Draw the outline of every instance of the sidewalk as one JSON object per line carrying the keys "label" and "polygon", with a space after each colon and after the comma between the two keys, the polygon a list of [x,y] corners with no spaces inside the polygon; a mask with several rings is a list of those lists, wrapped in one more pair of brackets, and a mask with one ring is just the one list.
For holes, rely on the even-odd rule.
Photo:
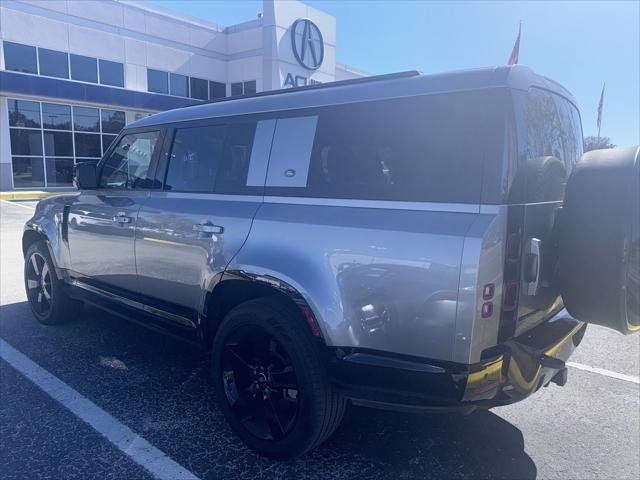
{"label": "sidewalk", "polygon": [[78,191],[75,189],[62,189],[64,190],[46,191],[26,191],[22,190],[6,191],[0,191],[0,199],[7,200],[32,200],[39,199],[55,195],[71,193]]}

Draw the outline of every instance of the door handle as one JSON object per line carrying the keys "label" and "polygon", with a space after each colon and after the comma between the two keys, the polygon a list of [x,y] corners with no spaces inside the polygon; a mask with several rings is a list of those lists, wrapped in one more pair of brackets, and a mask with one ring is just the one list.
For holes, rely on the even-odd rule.
{"label": "door handle", "polygon": [[216,225],[210,222],[204,222],[198,223],[193,225],[193,230],[198,232],[212,234],[220,234],[224,233],[224,227]]}
{"label": "door handle", "polygon": [[527,295],[534,296],[537,294],[540,275],[540,268],[541,264],[540,249],[541,240],[536,238],[531,238],[530,241],[528,251],[525,258],[525,269],[524,274],[527,285]]}
{"label": "door handle", "polygon": [[113,218],[112,216],[112,221],[116,223],[126,224],[131,223],[132,219],[131,217],[127,216],[125,212],[118,212]]}

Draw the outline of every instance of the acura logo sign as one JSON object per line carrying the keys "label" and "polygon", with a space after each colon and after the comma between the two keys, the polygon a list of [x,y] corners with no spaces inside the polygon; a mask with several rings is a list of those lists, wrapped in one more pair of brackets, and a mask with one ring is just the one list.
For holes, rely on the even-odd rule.
{"label": "acura logo sign", "polygon": [[310,19],[302,18],[294,22],[291,29],[292,47],[295,58],[300,65],[309,70],[316,70],[321,66],[324,56],[324,44],[322,35],[318,27]]}

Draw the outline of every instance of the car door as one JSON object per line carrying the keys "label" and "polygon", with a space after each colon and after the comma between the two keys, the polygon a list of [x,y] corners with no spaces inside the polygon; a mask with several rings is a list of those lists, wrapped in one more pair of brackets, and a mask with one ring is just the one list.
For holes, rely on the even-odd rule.
{"label": "car door", "polygon": [[140,206],[148,196],[153,169],[162,139],[161,129],[127,132],[121,136],[98,166],[98,188],[91,190],[82,190],[76,198],[68,207],[68,237],[72,274],[78,280],[103,289],[134,293],[139,290],[135,265],[134,236],[137,216]]}
{"label": "car door", "polygon": [[245,119],[234,120],[193,122],[177,126],[167,133],[166,150],[159,166],[157,180],[163,183],[163,191],[152,191],[139,213],[136,234],[136,258],[141,291],[151,304],[169,314],[163,316],[186,326],[194,326],[206,292],[212,288],[233,256],[238,252],[247,237],[254,217],[261,203],[269,151],[275,120],[258,121]]}

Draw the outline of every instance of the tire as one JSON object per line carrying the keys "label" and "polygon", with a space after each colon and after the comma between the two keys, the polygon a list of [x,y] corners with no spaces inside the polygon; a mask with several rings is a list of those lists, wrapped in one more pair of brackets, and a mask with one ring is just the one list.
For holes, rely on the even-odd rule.
{"label": "tire", "polygon": [[[331,435],[338,426],[344,414],[347,401],[331,386],[321,359],[321,345],[311,334],[303,317],[295,309],[276,297],[268,297],[249,301],[238,306],[226,315],[214,339],[212,351],[213,361],[212,374],[215,394],[222,411],[235,433],[253,450],[268,457],[282,459],[296,457],[316,447]],[[272,372],[271,380],[262,380],[266,370]],[[263,397],[266,390],[270,391],[268,401]],[[260,386],[260,382],[268,383],[268,387]],[[269,358],[266,362],[259,359],[264,356]]]}
{"label": "tire", "polygon": [[82,305],[79,301],[69,298],[64,289],[63,283],[58,278],[45,241],[39,240],[30,245],[25,256],[24,275],[25,288],[29,304],[33,314],[37,321],[45,325],[55,325],[64,323],[76,318]]}
{"label": "tire", "polygon": [[573,170],[567,184],[564,204],[559,226],[559,285],[566,308],[572,315],[581,320],[611,328],[625,334],[640,330],[640,179],[639,148],[628,148],[591,151],[585,154]]}

